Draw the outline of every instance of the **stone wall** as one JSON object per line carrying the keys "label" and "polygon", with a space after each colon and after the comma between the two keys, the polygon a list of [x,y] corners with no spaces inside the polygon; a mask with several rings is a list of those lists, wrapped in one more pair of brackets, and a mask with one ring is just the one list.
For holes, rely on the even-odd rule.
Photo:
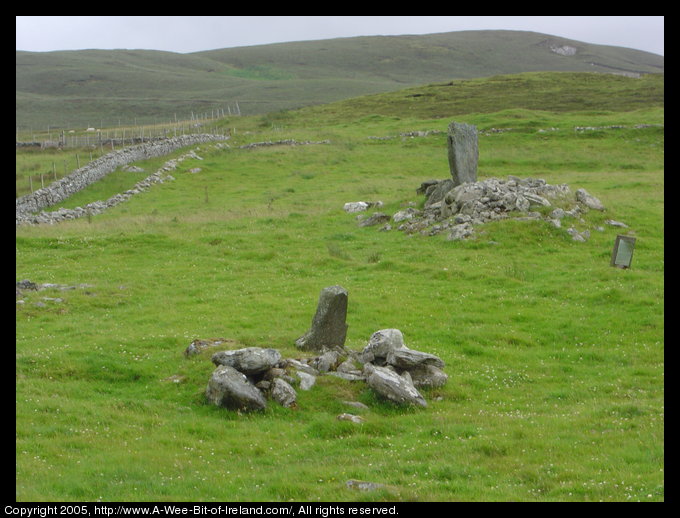
{"label": "stone wall", "polygon": [[16,199],[16,207],[17,221],[22,216],[39,211],[47,207],[60,203],[78,191],[99,180],[119,167],[140,160],[166,155],[180,148],[201,143],[229,139],[225,136],[206,134],[195,134],[175,137],[129,147],[109,153],[76,170],[46,187],[37,190],[32,193]]}

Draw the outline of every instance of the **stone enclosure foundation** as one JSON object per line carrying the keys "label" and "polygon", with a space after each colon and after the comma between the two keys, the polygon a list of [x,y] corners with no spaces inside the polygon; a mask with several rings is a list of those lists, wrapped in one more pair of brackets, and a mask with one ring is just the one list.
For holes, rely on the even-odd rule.
{"label": "stone enclosure foundation", "polygon": [[[72,195],[114,171],[119,167],[137,161],[165,155],[183,147],[203,143],[224,140],[229,138],[220,135],[202,134],[180,136],[159,140],[129,147],[109,153],[93,161],[45,187],[37,190],[32,193],[16,199],[16,219],[17,225],[26,223],[55,222],[43,214],[43,221],[35,218],[35,213],[51,206],[62,202]],[[147,186],[160,180],[161,175],[159,173],[146,178]],[[90,213],[98,208],[92,207]]]}
{"label": "stone enclosure foundation", "polygon": [[[253,347],[218,351],[211,355],[211,362],[216,366],[208,382],[205,393],[208,403],[242,412],[266,409],[268,400],[272,400],[285,407],[295,407],[297,403],[297,390],[311,390],[319,376],[328,375],[354,382],[363,382],[381,398],[398,405],[428,406],[419,389],[442,387],[449,378],[443,370],[445,363],[435,355],[411,349],[406,346],[401,331],[397,329],[383,329],[373,333],[363,351],[351,351],[344,347],[347,326],[345,319],[348,299],[346,290],[339,285],[322,289],[311,329],[295,342],[298,348],[314,351],[316,355],[310,358],[283,358],[279,351],[271,348]],[[225,339],[195,340],[185,349],[185,356],[190,357],[212,348],[234,343]],[[336,418],[357,423],[363,422],[363,417],[343,412]],[[360,402],[344,402],[349,406],[359,409],[368,408]]]}

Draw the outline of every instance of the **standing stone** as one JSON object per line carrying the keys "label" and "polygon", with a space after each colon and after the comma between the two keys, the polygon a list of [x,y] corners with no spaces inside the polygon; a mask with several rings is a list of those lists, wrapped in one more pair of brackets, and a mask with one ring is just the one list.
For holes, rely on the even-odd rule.
{"label": "standing stone", "polygon": [[340,286],[332,286],[323,289],[320,295],[316,312],[313,318],[310,330],[295,341],[296,346],[301,349],[318,351],[335,346],[343,347],[345,342],[347,329],[346,318],[348,294],[346,290]]}
{"label": "standing stone", "polygon": [[448,128],[447,147],[448,145],[448,157],[451,175],[453,179],[454,187],[460,184],[477,181],[478,145],[478,138],[476,126],[462,123],[452,122]]}

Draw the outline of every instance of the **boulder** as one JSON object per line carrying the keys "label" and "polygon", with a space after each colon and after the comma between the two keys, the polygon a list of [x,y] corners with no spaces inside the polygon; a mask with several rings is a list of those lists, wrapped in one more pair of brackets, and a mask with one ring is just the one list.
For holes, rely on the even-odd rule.
{"label": "boulder", "polygon": [[348,295],[347,291],[340,286],[333,286],[322,289],[319,299],[316,312],[313,318],[310,330],[295,341],[297,348],[308,350],[321,350],[335,346],[344,347],[347,330],[346,318]]}
{"label": "boulder", "polygon": [[448,380],[448,375],[440,368],[433,365],[422,365],[407,371],[410,373],[413,384],[416,388],[436,388],[444,386]]}
{"label": "boulder", "polygon": [[423,407],[428,406],[425,400],[410,380],[385,367],[376,366],[368,363],[364,365],[364,373],[368,386],[375,391],[378,395],[399,405],[415,405]]}
{"label": "boulder", "polygon": [[432,365],[440,368],[444,367],[444,362],[438,357],[432,354],[422,352],[406,348],[390,350],[386,358],[387,363],[400,369],[404,369],[408,370],[427,365]]}
{"label": "boulder", "polygon": [[213,372],[206,389],[206,397],[211,404],[224,407],[229,409],[246,411],[261,410],[266,408],[266,400],[262,393],[253,385],[248,381],[245,375],[229,365],[219,365]]}
{"label": "boulder", "polygon": [[575,194],[576,200],[591,209],[603,211],[605,210],[605,208],[601,201],[597,198],[591,195],[584,189],[580,187]]}
{"label": "boulder", "polygon": [[374,332],[371,336],[367,345],[362,352],[362,356],[365,361],[372,361],[372,358],[386,358],[391,350],[405,348],[403,335],[399,329],[385,329]]}
{"label": "boulder", "polygon": [[212,357],[212,362],[216,365],[227,365],[247,375],[257,374],[268,370],[277,365],[281,359],[281,355],[278,350],[256,347],[250,347],[241,349],[216,352]]}
{"label": "boulder", "polygon": [[281,378],[275,378],[271,380],[270,393],[271,398],[284,407],[290,407],[295,405],[297,396],[297,393],[291,385]]}

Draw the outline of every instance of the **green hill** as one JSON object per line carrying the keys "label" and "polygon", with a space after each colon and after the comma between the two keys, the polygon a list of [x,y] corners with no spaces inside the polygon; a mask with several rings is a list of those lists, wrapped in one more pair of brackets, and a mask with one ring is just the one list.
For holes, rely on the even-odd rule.
{"label": "green hill", "polygon": [[346,99],[368,94],[387,92],[429,83],[535,71],[573,71],[610,72],[632,75],[664,72],[664,60],[662,56],[626,48],[594,45],[538,33],[518,31],[465,31],[417,36],[381,36],[346,38],[232,48],[185,54],[147,50],[89,50],[40,53],[16,51],[16,125],[21,128],[43,129],[47,127],[108,126],[138,122],[150,123],[218,109],[238,109],[244,114],[259,114]]}

